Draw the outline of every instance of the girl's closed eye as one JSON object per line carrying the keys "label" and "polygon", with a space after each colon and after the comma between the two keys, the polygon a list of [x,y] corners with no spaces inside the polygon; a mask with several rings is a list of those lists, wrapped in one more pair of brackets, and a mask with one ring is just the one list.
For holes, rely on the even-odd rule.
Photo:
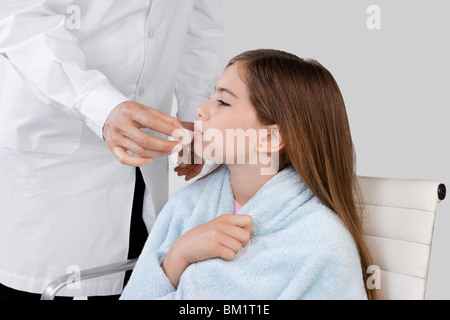
{"label": "girl's closed eye", "polygon": [[217,98],[217,102],[218,102],[220,106],[229,106],[231,105],[227,103],[222,100],[218,99]]}

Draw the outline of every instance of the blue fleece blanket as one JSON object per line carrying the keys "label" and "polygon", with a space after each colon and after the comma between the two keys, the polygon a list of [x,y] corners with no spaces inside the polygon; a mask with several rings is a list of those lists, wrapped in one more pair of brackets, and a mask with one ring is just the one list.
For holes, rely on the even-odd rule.
{"label": "blue fleece blanket", "polygon": [[219,171],[205,178],[194,182],[177,192],[169,201],[160,213],[128,283],[120,299],[318,299],[366,299],[359,257],[353,240],[337,215],[320,202],[313,194],[293,168],[289,167],[281,171],[269,180],[241,209],[237,214],[248,214],[252,216],[253,224],[252,236],[246,245],[240,250],[231,262],[219,258],[211,259],[190,265],[181,276],[178,288],[173,287],[160,266],[171,245],[178,237],[194,227],[225,213],[233,213],[233,196],[228,168],[224,165]]}

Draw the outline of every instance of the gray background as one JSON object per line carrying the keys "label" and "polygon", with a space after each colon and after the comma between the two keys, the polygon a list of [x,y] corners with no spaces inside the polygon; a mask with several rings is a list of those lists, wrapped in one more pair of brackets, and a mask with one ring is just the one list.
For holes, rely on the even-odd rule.
{"label": "gray background", "polygon": [[[354,0],[316,0],[312,1],[290,0],[224,0],[224,15],[227,32],[227,59],[248,49],[269,48],[285,50],[304,58],[314,58],[323,64],[334,76],[340,87],[345,100],[357,156],[357,173],[361,175],[438,180],[444,182],[450,190],[450,111],[449,107],[450,81],[450,55],[449,30],[450,0],[396,0],[374,1]],[[435,224],[426,299],[450,299],[448,268],[450,260],[448,248],[450,241],[450,195],[439,204]],[[369,5],[378,5],[381,10],[381,30],[368,30],[366,23],[370,15],[366,11]],[[171,194],[186,184],[182,179],[171,175]]]}

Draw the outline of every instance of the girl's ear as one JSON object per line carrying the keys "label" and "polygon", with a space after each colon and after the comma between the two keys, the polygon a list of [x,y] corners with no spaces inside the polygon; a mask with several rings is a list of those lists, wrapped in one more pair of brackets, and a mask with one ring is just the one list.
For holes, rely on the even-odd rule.
{"label": "girl's ear", "polygon": [[284,147],[284,143],[278,126],[276,124],[267,126],[265,129],[259,129],[259,143],[257,147],[257,152],[265,152],[266,154],[278,152]]}

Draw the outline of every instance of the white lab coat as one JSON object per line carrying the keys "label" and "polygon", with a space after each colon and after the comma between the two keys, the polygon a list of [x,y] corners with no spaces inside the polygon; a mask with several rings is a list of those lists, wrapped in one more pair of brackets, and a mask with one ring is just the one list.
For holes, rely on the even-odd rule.
{"label": "white lab coat", "polygon": [[[196,108],[207,100],[224,67],[222,14],[220,0],[30,0],[26,1],[0,0],[0,283],[19,290],[38,293],[55,277],[72,271],[75,278],[78,270],[125,260],[128,252],[129,227],[135,177],[134,168],[120,164],[112,155],[102,137],[102,127],[110,111],[124,100],[134,100],[170,115],[174,91],[179,105],[178,118],[183,121],[196,121]],[[153,204],[147,201],[146,221],[152,221],[151,212],[159,212],[168,197],[168,158],[157,158],[154,163],[143,168],[144,179],[153,197]],[[63,290],[60,295],[81,296],[118,294],[122,291],[123,275],[117,275],[98,280],[90,280]]]}

